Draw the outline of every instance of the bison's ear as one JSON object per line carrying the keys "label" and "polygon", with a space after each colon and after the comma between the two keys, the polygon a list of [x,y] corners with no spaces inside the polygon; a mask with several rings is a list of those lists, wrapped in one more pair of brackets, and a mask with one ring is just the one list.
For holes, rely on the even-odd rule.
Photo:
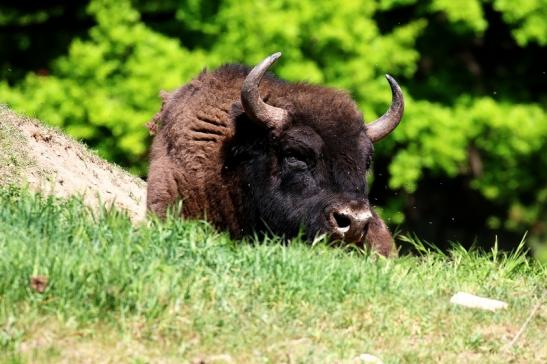
{"label": "bison's ear", "polygon": [[239,101],[237,101],[233,103],[230,109],[230,117],[233,121],[234,120],[241,116],[241,115],[245,113],[241,102]]}
{"label": "bison's ear", "polygon": [[369,225],[368,231],[366,239],[368,246],[372,248],[372,250],[384,256],[389,257],[396,257],[398,254],[393,238],[386,225],[378,215],[373,211],[373,217]]}

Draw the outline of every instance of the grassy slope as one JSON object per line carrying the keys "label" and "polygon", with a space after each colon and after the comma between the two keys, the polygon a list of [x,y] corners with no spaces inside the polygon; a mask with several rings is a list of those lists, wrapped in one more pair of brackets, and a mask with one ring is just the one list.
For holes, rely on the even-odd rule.
{"label": "grassy slope", "polygon": [[[274,241],[256,245],[236,243],[199,222],[149,221],[137,228],[132,227],[127,217],[115,212],[93,215],[76,200],[65,202],[33,196],[18,190],[2,188],[0,192],[0,362],[155,362],[182,362],[203,359],[207,362],[345,362],[362,353],[373,353],[387,362],[508,362],[537,363],[546,361],[547,308],[543,305],[527,327],[525,333],[510,350],[502,349],[515,335],[546,288],[546,270],[521,256],[469,253],[456,249],[448,256],[432,253],[419,257],[409,256],[391,260],[377,259],[355,251],[345,251],[318,244],[312,247],[296,242],[284,247]],[[505,300],[510,304],[508,310],[495,313],[453,307],[448,302],[451,295],[460,290]],[[29,276],[44,275],[50,280],[46,291],[40,295],[28,286]]]}
{"label": "grassy slope", "polygon": [[25,185],[32,190],[63,197],[81,194],[85,194],[85,202],[92,206],[111,203],[128,211],[135,220],[144,217],[146,192],[146,183],[141,179],[102,159],[93,151],[60,131],[45,125],[41,122],[18,114],[0,104],[0,185]]}
{"label": "grassy slope", "polygon": [[24,142],[24,138],[20,131],[15,127],[15,121],[19,117],[7,109],[7,108],[0,104],[0,185],[11,183],[20,183],[21,176],[27,168],[33,165],[33,161],[28,158],[28,146]]}

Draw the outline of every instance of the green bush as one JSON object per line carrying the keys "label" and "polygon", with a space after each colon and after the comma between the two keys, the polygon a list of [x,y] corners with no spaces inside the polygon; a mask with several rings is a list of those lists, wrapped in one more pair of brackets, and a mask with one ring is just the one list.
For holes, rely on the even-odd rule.
{"label": "green bush", "polygon": [[[489,227],[544,234],[547,214],[547,119],[544,93],[537,95],[546,73],[529,76],[527,72],[539,64],[536,56],[547,43],[546,0],[513,1],[505,0],[426,1],[408,0],[356,1],[279,0],[266,2],[245,0],[162,2],[92,0],[86,9],[95,22],[86,36],[73,39],[66,54],[53,60],[47,77],[31,72],[16,83],[0,82],[0,100],[16,109],[58,126],[97,149],[101,155],[142,175],[146,175],[146,157],[149,141],[145,124],[159,108],[158,90],[175,88],[187,81],[205,67],[211,68],[227,62],[255,63],[274,51],[282,50],[285,55],[273,71],[283,78],[325,84],[349,90],[358,102],[368,121],[383,113],[391,98],[383,74],[392,73],[405,88],[407,107],[404,121],[392,137],[377,145],[377,159],[389,165],[389,187],[411,195],[428,176],[447,178],[468,177],[470,187],[499,207],[500,212],[489,219]],[[492,69],[478,68],[472,51],[488,50],[499,38],[524,55],[510,62],[517,62],[514,69],[486,56],[484,63],[492,62]],[[394,209],[401,207],[401,197],[396,197],[383,212],[394,223],[402,223],[405,217]],[[506,40],[503,31],[511,32]]]}

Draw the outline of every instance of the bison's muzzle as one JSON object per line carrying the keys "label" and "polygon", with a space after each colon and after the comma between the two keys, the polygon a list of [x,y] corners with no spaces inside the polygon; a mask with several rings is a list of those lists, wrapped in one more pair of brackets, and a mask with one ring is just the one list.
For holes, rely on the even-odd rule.
{"label": "bison's muzzle", "polygon": [[327,218],[330,228],[330,232],[333,237],[351,243],[357,243],[363,241],[365,236],[366,236],[368,225],[373,216],[369,208],[364,205],[353,206],[356,204],[350,204],[340,207],[332,207],[326,210]]}

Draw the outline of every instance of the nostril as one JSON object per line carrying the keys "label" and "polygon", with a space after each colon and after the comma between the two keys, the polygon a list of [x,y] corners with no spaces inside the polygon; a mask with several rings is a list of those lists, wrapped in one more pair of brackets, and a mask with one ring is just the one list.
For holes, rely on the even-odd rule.
{"label": "nostril", "polygon": [[351,225],[351,220],[347,215],[341,214],[337,212],[334,212],[333,215],[335,221],[338,228],[345,231],[349,230],[349,229]]}

